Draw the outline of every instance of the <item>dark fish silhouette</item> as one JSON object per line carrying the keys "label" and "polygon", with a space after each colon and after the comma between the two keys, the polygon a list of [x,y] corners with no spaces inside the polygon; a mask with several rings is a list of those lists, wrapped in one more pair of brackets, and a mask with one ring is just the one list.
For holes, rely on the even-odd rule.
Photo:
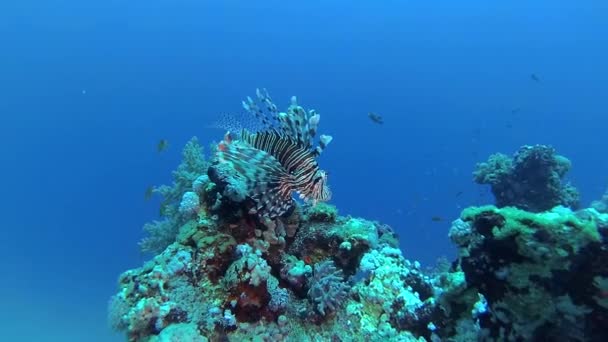
{"label": "dark fish silhouette", "polygon": [[169,146],[169,144],[167,140],[165,139],[160,139],[157,145],[157,152],[160,153],[164,152]]}
{"label": "dark fish silhouette", "polygon": [[379,115],[375,113],[369,111],[368,116],[374,123],[381,124],[383,124],[384,123],[383,118]]}
{"label": "dark fish silhouette", "polygon": [[443,221],[443,218],[439,216],[434,216],[430,218],[432,219],[431,220],[434,222],[438,222]]}
{"label": "dark fish silhouette", "polygon": [[533,72],[530,76],[531,79],[536,82],[540,82],[540,78],[535,74]]}
{"label": "dark fish silhouette", "polygon": [[146,188],[144,195],[144,199],[146,200],[150,200],[153,196],[154,192],[154,187],[152,186],[150,186]]}

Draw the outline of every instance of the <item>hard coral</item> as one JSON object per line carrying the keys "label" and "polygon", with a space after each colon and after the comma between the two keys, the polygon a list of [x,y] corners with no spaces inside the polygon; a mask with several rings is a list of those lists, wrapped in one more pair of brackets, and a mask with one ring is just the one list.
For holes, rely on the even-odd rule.
{"label": "hard coral", "polygon": [[580,215],[567,209],[558,207],[549,212],[541,213],[531,213],[513,208],[498,208],[488,206],[477,208],[469,208],[462,213],[462,220],[469,224],[471,238],[457,240],[462,247],[459,260],[468,286],[476,289],[486,298],[489,308],[488,316],[480,321],[481,328],[488,330],[491,337],[496,340],[525,340],[554,339],[578,340],[582,336],[588,336],[592,340],[604,340],[608,338],[605,328],[607,309],[601,306],[594,294],[600,292],[597,286],[597,276],[608,274],[608,250],[597,222],[605,220],[608,216],[601,216],[594,211],[587,215]]}
{"label": "hard coral", "polygon": [[335,222],[338,215],[338,212],[336,207],[332,205],[325,203],[319,203],[316,205],[311,207],[305,211],[306,216],[305,219],[311,222],[325,222],[330,223]]}
{"label": "hard coral", "polygon": [[577,208],[579,204],[579,195],[576,189],[569,184],[562,181],[572,165],[567,158],[556,154],[552,147],[543,145],[524,146],[519,149],[512,158],[499,153],[491,156],[487,162],[478,164],[474,173],[474,179],[477,183],[490,185],[498,207],[513,206],[533,212],[538,212],[548,210],[558,205]]}
{"label": "hard coral", "polygon": [[342,271],[336,268],[334,264],[330,259],[322,262],[315,264],[313,270],[313,276],[310,283],[310,287],[308,293],[308,297],[313,304],[315,308],[320,314],[324,316],[336,310],[340,304],[344,302],[350,290],[350,285],[345,280]]}
{"label": "hard coral", "polygon": [[184,147],[182,153],[182,161],[178,167],[173,173],[173,184],[160,186],[154,189],[154,193],[160,193],[163,198],[160,210],[161,219],[145,224],[143,229],[147,234],[140,243],[141,250],[145,252],[160,253],[169,245],[174,242],[180,227],[196,214],[200,201],[199,196],[193,186],[200,187],[205,179],[199,177],[207,172],[209,164],[204,158],[203,149],[195,136]]}

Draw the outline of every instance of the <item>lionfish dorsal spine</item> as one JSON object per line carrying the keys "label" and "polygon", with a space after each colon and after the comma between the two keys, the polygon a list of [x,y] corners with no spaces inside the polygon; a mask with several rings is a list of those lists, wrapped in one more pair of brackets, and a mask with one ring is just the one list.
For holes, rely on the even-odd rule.
{"label": "lionfish dorsal spine", "polygon": [[327,146],[333,139],[333,137],[329,135],[321,135],[319,140],[319,144],[316,147],[314,153],[317,157],[318,156],[324,151]]}

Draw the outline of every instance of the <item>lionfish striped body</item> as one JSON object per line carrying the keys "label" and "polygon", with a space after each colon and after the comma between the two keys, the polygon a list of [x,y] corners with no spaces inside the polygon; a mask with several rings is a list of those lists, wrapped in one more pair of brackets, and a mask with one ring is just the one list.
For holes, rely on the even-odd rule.
{"label": "lionfish striped body", "polygon": [[231,132],[227,133],[223,142],[219,145],[217,159],[220,163],[230,163],[236,174],[245,184],[245,192],[256,202],[252,211],[260,216],[273,219],[284,214],[294,205],[293,193],[299,193],[300,198],[308,202],[326,201],[330,199],[331,193],[327,185],[327,174],[319,168],[316,159],[331,140],[330,136],[321,135],[318,146],[313,147],[313,142],[321,116],[312,110],[307,112],[297,104],[294,96],[286,113],[279,112],[265,90],[256,90],[258,100],[265,105],[266,111],[262,110],[255,101],[250,98],[243,102],[243,107],[260,121],[264,127],[261,131],[253,132],[244,129],[235,137]]}

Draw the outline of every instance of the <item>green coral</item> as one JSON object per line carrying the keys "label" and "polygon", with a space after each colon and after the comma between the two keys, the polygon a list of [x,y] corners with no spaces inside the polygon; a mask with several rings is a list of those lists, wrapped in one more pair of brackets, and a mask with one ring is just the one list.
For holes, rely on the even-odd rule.
{"label": "green coral", "polygon": [[569,257],[576,254],[589,243],[601,241],[594,220],[582,220],[568,209],[557,207],[553,211],[542,213],[531,213],[511,207],[498,209],[492,206],[466,208],[462,214],[463,220],[471,220],[477,217],[497,215],[503,220],[498,220],[501,224],[491,228],[492,239],[500,240],[513,239],[517,246],[517,254],[526,258],[529,262],[511,263],[496,270],[496,277],[503,278],[514,287],[522,289],[529,287],[531,277],[538,277],[548,279],[552,278],[554,270],[568,270],[570,266]]}
{"label": "green coral", "polygon": [[193,185],[200,176],[206,174],[209,163],[205,160],[202,147],[198,141],[197,137],[193,137],[184,147],[182,153],[182,161],[176,170],[172,172],[173,178],[173,184],[156,187],[153,191],[160,194],[163,198],[160,208],[160,215],[163,219],[153,221],[144,225],[143,229],[148,235],[142,239],[139,244],[142,251],[157,254],[161,252],[169,245],[174,242],[181,226],[185,223],[185,219],[179,212],[179,207],[182,197],[185,192],[193,190]]}
{"label": "green coral", "polygon": [[154,189],[154,191],[161,194],[163,198],[161,205],[161,214],[168,217],[177,216],[179,204],[184,193],[192,189],[193,182],[200,176],[206,174],[210,163],[204,157],[203,148],[200,144],[197,137],[192,137],[186,144],[182,151],[182,161],[176,170],[172,172],[173,180],[173,185],[162,185]]}
{"label": "green coral", "polygon": [[328,223],[335,222],[338,215],[338,211],[336,207],[325,202],[320,202],[315,205],[311,207],[307,210],[305,215],[305,219],[311,222],[326,222]]}
{"label": "green coral", "polygon": [[341,224],[332,226],[332,227],[328,233],[329,236],[337,236],[340,240],[349,242],[353,244],[363,244],[369,247],[376,247],[378,244],[378,231],[376,226],[373,222],[358,218],[347,217]]}
{"label": "green coral", "polygon": [[499,240],[514,237],[518,243],[520,254],[537,260],[560,258],[572,253],[576,253],[590,242],[600,242],[600,236],[594,218],[582,219],[569,209],[561,207],[556,207],[552,211],[541,213],[532,213],[512,207],[507,207],[499,209],[493,206],[483,206],[467,208],[462,212],[461,217],[464,221],[469,221],[482,214],[492,214],[499,215],[504,221],[500,227],[496,226],[492,228],[492,236]]}
{"label": "green coral", "polygon": [[[460,265],[466,274],[468,285],[480,291],[487,298],[492,318],[496,323],[490,326],[500,339],[508,339],[517,336],[525,340],[531,340],[548,325],[559,334],[558,326],[565,325],[572,329],[567,337],[572,338],[583,332],[576,325],[590,313],[602,305],[602,291],[595,299],[599,306],[591,309],[589,302],[581,301],[578,297],[590,295],[590,272],[602,272],[601,260],[605,259],[600,231],[606,218],[592,209],[574,212],[570,209],[559,206],[543,213],[532,213],[512,207],[497,208],[492,206],[466,208],[460,218],[471,226],[471,233],[475,237],[462,247],[468,251],[460,254]],[[596,276],[596,288],[601,283]],[[510,330],[500,330],[508,324]]]}
{"label": "green coral", "polygon": [[143,229],[147,235],[139,243],[141,251],[157,254],[161,252],[174,241],[180,227],[178,221],[174,218],[165,218],[161,220],[156,220],[144,224]]}

